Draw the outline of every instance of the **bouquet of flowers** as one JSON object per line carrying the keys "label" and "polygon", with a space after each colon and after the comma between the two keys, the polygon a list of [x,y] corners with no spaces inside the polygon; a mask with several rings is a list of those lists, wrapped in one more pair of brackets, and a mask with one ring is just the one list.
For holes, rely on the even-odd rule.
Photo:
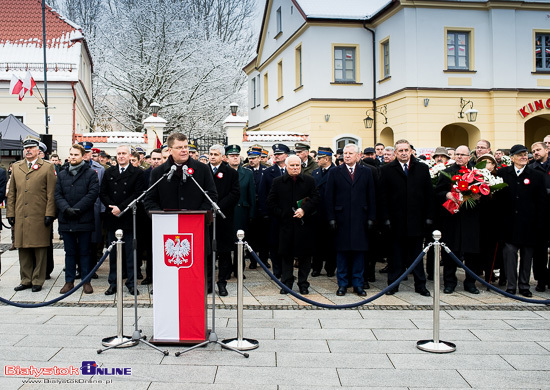
{"label": "bouquet of flowers", "polygon": [[439,174],[449,166],[453,164],[455,160],[449,160],[448,162],[444,163],[438,163],[436,164],[434,159],[430,159],[424,160],[420,159],[419,161],[423,162],[424,164],[428,165],[433,187],[435,188],[439,178]]}
{"label": "bouquet of flowers", "polygon": [[449,178],[453,183],[451,193],[458,203],[449,198],[443,205],[450,213],[457,213],[462,205],[472,208],[475,207],[480,196],[488,196],[508,185],[504,183],[502,178],[493,176],[488,169],[485,168],[486,162],[482,161],[475,166],[477,167],[470,169],[462,166],[458,174],[452,176],[445,172],[440,172]]}
{"label": "bouquet of flowers", "polygon": [[510,156],[504,155],[501,158],[501,164],[499,168],[510,166],[511,166],[511,160]]}

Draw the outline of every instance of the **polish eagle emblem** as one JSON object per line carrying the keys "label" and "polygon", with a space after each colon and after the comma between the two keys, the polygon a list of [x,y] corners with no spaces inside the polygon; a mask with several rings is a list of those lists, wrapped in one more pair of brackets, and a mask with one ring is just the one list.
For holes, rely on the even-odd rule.
{"label": "polish eagle emblem", "polygon": [[165,237],[164,249],[165,255],[165,262],[167,265],[188,267],[192,264],[189,264],[189,256],[191,252],[191,244],[189,239],[181,236],[183,235],[176,235],[174,236]]}

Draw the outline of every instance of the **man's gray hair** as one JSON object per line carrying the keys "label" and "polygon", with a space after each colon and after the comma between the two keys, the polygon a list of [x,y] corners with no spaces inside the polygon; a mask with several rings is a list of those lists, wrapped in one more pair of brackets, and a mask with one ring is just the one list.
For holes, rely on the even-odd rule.
{"label": "man's gray hair", "polygon": [[223,145],[217,144],[216,145],[212,145],[209,149],[209,151],[214,151],[212,150],[219,151],[221,155],[224,155],[225,153],[225,149]]}
{"label": "man's gray hair", "polygon": [[124,144],[123,145],[119,145],[117,148],[117,150],[121,148],[126,148],[128,152],[128,154],[131,154],[132,152],[130,145]]}
{"label": "man's gray hair", "polygon": [[386,146],[384,150],[389,152],[393,152],[395,149],[395,148],[391,146]]}
{"label": "man's gray hair", "polygon": [[354,149],[354,153],[359,153],[360,151],[359,146],[356,144],[348,143],[350,144],[345,145],[344,150],[348,148],[349,150],[349,148],[353,148]]}
{"label": "man's gray hair", "polygon": [[292,155],[288,156],[285,160],[285,165],[288,165],[291,159],[297,159],[300,163],[300,165],[302,161],[301,160],[297,155]]}

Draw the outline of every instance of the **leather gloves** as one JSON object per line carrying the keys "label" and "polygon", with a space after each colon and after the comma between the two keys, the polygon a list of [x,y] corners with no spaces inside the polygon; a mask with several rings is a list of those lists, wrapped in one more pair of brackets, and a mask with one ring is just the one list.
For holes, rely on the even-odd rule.
{"label": "leather gloves", "polygon": [[70,208],[65,209],[63,213],[66,218],[69,219],[75,219],[79,217],[80,215],[80,210],[78,209],[73,208],[69,207]]}
{"label": "leather gloves", "polygon": [[8,217],[7,219],[9,224],[12,226],[16,225],[15,224],[15,217]]}
{"label": "leather gloves", "polygon": [[55,218],[50,216],[45,216],[44,219],[44,223],[46,227],[48,227],[52,225],[54,221]]}

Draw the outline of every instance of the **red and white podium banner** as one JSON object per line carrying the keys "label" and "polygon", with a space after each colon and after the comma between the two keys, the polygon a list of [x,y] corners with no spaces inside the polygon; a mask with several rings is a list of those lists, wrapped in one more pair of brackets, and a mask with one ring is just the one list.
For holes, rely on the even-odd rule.
{"label": "red and white podium banner", "polygon": [[201,213],[167,213],[152,214],[153,226],[153,286],[154,290],[153,299],[154,326],[152,342],[200,342],[206,340],[206,307],[204,253],[205,214]]}

